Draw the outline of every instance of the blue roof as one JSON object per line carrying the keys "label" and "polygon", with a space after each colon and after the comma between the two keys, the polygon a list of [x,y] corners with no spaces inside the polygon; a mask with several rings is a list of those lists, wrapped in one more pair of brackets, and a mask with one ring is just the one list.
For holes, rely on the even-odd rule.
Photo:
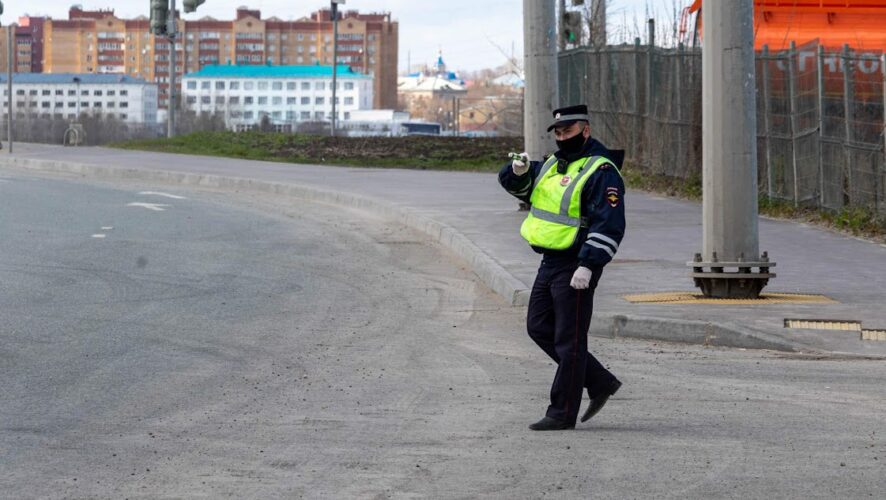
{"label": "blue roof", "polygon": [[[196,72],[188,74],[184,77],[195,78],[331,78],[333,70],[332,65],[284,65],[280,66],[260,65],[208,65]],[[370,77],[353,71],[349,65],[337,65],[337,77],[346,78],[370,78]]]}
{"label": "blue roof", "polygon": [[[144,84],[148,83],[145,79],[131,77],[123,74],[104,74],[82,73],[13,73],[13,84],[62,84],[75,83],[75,78],[79,78],[81,84]],[[0,82],[7,83],[7,75],[4,73],[0,75]]]}

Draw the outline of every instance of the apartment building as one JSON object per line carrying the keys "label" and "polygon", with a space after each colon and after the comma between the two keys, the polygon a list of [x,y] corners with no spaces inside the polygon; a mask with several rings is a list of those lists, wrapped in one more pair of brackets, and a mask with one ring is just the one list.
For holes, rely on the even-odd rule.
{"label": "apartment building", "polygon": [[[179,36],[175,45],[177,63],[174,69],[178,75],[197,72],[207,65],[331,65],[333,56],[331,12],[327,9],[293,21],[285,21],[276,17],[262,19],[260,11],[243,7],[237,9],[235,20],[219,20],[208,17],[191,20],[178,19]],[[171,45],[167,39],[153,36],[149,31],[149,18],[142,16],[132,19],[118,19],[112,10],[85,11],[76,6],[70,8],[68,20],[46,19],[43,24],[42,69],[48,73],[120,73],[158,83],[161,109],[168,105],[169,64]],[[344,11],[339,21],[337,63],[372,77],[374,93],[373,108],[394,108],[397,104],[398,22],[391,20],[391,14],[362,14],[356,11]]]}
{"label": "apartment building", "polygon": [[[32,115],[48,118],[67,119],[74,120],[82,113],[98,114],[112,117],[134,124],[157,124],[157,86],[142,79],[137,79],[123,75],[20,73],[13,75],[13,109],[16,116]],[[3,96],[3,113],[5,118],[8,105],[7,75],[1,74],[0,79]]]}
{"label": "apartment building", "polygon": [[[44,38],[43,29],[46,18],[25,16],[20,18],[14,32],[14,44],[13,57],[14,71],[18,73],[39,73],[43,71],[42,63],[43,59],[43,44]],[[3,26],[0,30],[0,71],[6,72],[7,65],[9,26]]]}
{"label": "apartment building", "polygon": [[[280,130],[294,130],[298,122],[315,122],[330,121],[332,113],[332,66],[296,66],[211,65],[182,78],[184,108],[199,113],[213,113],[223,115],[228,128],[239,130],[253,127],[265,117]],[[373,98],[372,77],[355,72],[346,66],[339,66],[337,70],[336,113],[339,120],[349,120],[352,112],[371,108]]]}

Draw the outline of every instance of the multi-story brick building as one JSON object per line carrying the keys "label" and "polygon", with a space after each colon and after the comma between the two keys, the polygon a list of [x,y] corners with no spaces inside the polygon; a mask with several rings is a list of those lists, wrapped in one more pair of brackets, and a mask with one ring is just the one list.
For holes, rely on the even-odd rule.
{"label": "multi-story brick building", "polygon": [[[199,71],[203,66],[213,64],[299,65],[332,64],[333,53],[331,11],[322,10],[295,21],[285,21],[275,17],[262,20],[260,11],[239,7],[235,20],[226,21],[205,17],[195,21],[178,19],[177,62],[175,70],[178,75]],[[46,19],[43,24],[42,71],[49,73],[122,73],[156,82],[160,90],[160,107],[166,107],[168,103],[169,58],[170,49],[168,40],[150,35],[148,18],[143,16],[132,19],[118,19],[112,10],[85,11],[76,6],[71,8],[67,20]],[[339,21],[338,62],[373,78],[374,108],[396,108],[397,98],[398,21],[391,21],[391,14],[361,14],[356,11],[345,11]]]}
{"label": "multi-story brick building", "polygon": [[[43,44],[44,38],[43,29],[46,18],[40,17],[21,17],[15,31],[15,45],[13,53],[14,71],[18,73],[39,73],[43,71],[42,63],[43,57]],[[0,71],[6,72],[7,66],[7,56],[8,26],[3,26],[0,30]]]}

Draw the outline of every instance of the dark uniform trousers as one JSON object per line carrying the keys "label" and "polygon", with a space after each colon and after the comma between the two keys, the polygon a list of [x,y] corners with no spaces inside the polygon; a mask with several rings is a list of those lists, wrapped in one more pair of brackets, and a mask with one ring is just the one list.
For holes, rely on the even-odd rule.
{"label": "dark uniform trousers", "polygon": [[577,418],[584,388],[588,389],[591,398],[601,395],[616,378],[587,350],[589,328],[592,315],[594,290],[602,274],[602,269],[594,269],[588,290],[575,290],[570,285],[571,279],[579,264],[574,260],[559,261],[545,258],[541,264],[531,294],[528,308],[527,323],[528,334],[536,344],[558,364],[550,395],[551,402],[546,416],[574,424]]}

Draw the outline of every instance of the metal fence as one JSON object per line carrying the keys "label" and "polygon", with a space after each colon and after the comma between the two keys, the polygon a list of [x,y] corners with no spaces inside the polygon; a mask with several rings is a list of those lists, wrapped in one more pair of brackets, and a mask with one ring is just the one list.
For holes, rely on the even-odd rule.
{"label": "metal fence", "polygon": [[[886,119],[883,112],[886,105],[886,57],[880,53],[828,50],[814,42],[774,54],[765,49],[756,57],[758,160],[760,193],[796,204],[836,209],[848,206],[868,207],[886,215]],[[702,161],[701,110],[701,52],[697,49],[666,49],[636,44],[632,46],[611,46],[600,50],[581,48],[560,54],[560,96],[562,105],[585,102],[589,107],[593,134],[609,145],[626,149],[629,162],[647,172],[685,179],[700,178]]]}

